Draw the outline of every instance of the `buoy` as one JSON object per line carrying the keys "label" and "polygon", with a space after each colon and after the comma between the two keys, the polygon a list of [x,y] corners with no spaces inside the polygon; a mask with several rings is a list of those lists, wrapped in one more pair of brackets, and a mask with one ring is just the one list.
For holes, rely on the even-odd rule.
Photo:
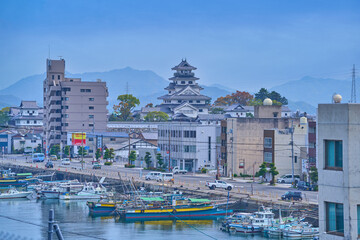
{"label": "buoy", "polygon": [[38,168],[38,165],[36,165],[36,168]]}

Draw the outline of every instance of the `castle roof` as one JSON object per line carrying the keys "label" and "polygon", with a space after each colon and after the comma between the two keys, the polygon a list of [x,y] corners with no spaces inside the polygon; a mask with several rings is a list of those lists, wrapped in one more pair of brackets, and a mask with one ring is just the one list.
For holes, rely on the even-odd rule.
{"label": "castle roof", "polygon": [[196,70],[197,68],[190,65],[186,60],[187,59],[183,59],[178,65],[172,68],[172,70]]}

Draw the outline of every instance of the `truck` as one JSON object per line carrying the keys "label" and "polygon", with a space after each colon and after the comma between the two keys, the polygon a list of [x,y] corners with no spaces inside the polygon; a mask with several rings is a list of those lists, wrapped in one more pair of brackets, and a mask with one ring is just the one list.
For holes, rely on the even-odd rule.
{"label": "truck", "polygon": [[179,173],[183,174],[186,174],[187,172],[187,170],[182,170],[177,166],[175,166],[172,171],[174,174],[181,174]]}
{"label": "truck", "polygon": [[206,186],[213,190],[217,188],[221,188],[229,191],[233,189],[233,185],[225,182],[225,181],[220,180],[216,180],[214,181],[207,181],[205,185]]}

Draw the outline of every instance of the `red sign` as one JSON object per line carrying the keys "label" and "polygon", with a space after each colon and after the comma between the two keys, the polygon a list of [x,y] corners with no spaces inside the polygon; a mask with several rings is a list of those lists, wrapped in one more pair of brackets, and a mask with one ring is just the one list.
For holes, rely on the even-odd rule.
{"label": "red sign", "polygon": [[86,133],[72,133],[72,145],[77,146],[85,146],[86,144]]}

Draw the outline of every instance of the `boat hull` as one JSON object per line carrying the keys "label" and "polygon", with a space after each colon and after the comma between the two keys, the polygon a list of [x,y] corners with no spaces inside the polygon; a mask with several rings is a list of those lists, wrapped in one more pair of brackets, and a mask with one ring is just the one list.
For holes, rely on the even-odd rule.
{"label": "boat hull", "polygon": [[27,198],[30,194],[31,196],[32,192],[19,192],[21,193],[9,194],[2,194],[0,195],[0,199],[10,199],[23,198]]}
{"label": "boat hull", "polygon": [[116,214],[116,208],[117,208],[115,203],[103,203],[87,202],[87,205],[91,214],[104,214],[109,215]]}
{"label": "boat hull", "polygon": [[59,198],[61,200],[90,200],[92,199],[97,200],[98,200],[102,197],[99,195],[60,195]]}
{"label": "boat hull", "polygon": [[61,192],[47,191],[43,191],[41,192],[44,197],[48,199],[59,199],[60,193]]}
{"label": "boat hull", "polygon": [[187,219],[196,218],[196,219],[204,217],[204,218],[214,216],[224,216],[232,213],[232,209],[227,211],[214,208],[209,209],[169,209],[147,210],[129,210],[125,211],[125,218],[128,220],[159,220],[163,219],[172,220],[179,218],[185,218]]}

